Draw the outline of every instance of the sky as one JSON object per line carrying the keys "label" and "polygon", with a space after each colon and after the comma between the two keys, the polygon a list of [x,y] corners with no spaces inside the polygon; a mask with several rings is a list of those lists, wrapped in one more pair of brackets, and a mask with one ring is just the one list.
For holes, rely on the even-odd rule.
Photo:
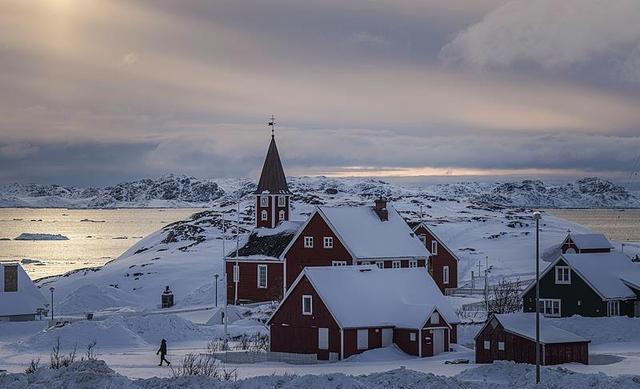
{"label": "sky", "polygon": [[55,183],[69,185],[104,185],[174,172],[202,177],[258,176],[271,134],[266,122],[272,114],[276,116],[276,137],[287,175],[372,176],[454,176],[521,175],[598,176],[637,179],[640,159],[640,0],[307,0],[129,1],[59,0],[0,0],[0,183],[19,182]]}

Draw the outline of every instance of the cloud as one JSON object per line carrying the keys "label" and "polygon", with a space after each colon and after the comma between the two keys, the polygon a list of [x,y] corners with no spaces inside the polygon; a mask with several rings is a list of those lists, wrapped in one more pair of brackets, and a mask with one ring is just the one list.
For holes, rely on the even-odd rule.
{"label": "cloud", "polygon": [[470,26],[460,33],[441,50],[440,58],[448,62],[462,62],[478,68],[497,67],[507,67],[519,64],[534,63],[547,70],[564,69],[596,60],[623,61],[631,56],[634,48],[640,43],[640,4],[637,0],[617,0],[613,1],[591,0],[512,0],[489,13],[479,22]]}

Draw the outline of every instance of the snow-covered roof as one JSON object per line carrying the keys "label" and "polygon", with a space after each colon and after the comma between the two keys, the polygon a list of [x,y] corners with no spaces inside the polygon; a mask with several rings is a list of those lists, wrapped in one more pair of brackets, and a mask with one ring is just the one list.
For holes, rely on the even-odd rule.
{"label": "snow-covered roof", "polygon": [[[516,313],[512,314],[497,314],[493,316],[497,319],[506,331],[519,336],[535,341],[536,337],[535,328],[535,313]],[[589,340],[567,331],[551,325],[543,315],[540,315],[540,342],[544,344],[563,343],[589,342]],[[492,319],[489,318],[488,325],[490,325]]]}
{"label": "snow-covered roof", "polygon": [[18,283],[18,292],[4,292],[5,288],[4,282],[5,282],[4,270],[8,263],[0,263],[0,316],[11,316],[18,315],[35,314],[37,309],[42,307],[46,304],[46,300],[38,288],[35,286],[20,264],[10,264],[17,267]]}
{"label": "snow-covered roof", "polygon": [[580,250],[597,249],[609,249],[614,248],[604,234],[596,233],[592,233],[590,234],[571,234],[568,236],[573,242]]}
{"label": "snow-covered roof", "polygon": [[635,297],[635,293],[626,285],[623,279],[627,279],[631,282],[640,280],[640,265],[634,263],[625,254],[617,252],[608,252],[606,253],[570,254],[563,254],[561,258],[605,299],[630,298]]}
{"label": "snow-covered roof", "polygon": [[351,253],[358,259],[397,258],[426,258],[431,254],[416,236],[408,225],[393,207],[387,207],[388,213],[388,220],[382,221],[372,206],[362,206],[348,207],[318,207],[319,211]]}
{"label": "snow-covered roof", "polygon": [[436,284],[423,268],[380,269],[375,266],[347,266],[345,267],[306,267],[303,273],[307,278],[341,327],[346,328],[378,327],[389,326],[401,328],[421,328],[436,309],[448,323],[459,323],[459,318]]}
{"label": "snow-covered roof", "polygon": [[[274,228],[255,228],[249,236],[244,238],[238,251],[238,259],[245,261],[255,261],[280,260],[281,255],[299,230],[302,223],[293,221],[283,221]],[[235,246],[230,250],[227,251],[226,259],[235,259],[236,255]]]}

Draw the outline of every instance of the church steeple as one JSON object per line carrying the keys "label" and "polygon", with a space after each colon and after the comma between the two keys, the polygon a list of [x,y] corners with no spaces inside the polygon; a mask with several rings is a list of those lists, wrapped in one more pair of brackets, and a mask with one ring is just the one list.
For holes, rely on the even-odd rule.
{"label": "church steeple", "polygon": [[272,115],[268,123],[271,128],[271,139],[258,184],[255,192],[256,198],[256,226],[272,228],[276,226],[280,221],[289,220],[289,204],[291,192],[289,190],[277,147],[274,132],[275,120]]}

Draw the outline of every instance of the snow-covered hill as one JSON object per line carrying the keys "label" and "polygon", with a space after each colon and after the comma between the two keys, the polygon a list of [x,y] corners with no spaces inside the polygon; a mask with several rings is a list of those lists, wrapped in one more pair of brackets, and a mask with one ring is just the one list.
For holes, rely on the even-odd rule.
{"label": "snow-covered hill", "polygon": [[[586,178],[562,185],[550,185],[538,180],[527,180],[516,182],[466,182],[446,184],[430,184],[426,182],[417,188],[412,189],[377,179],[370,179],[311,177],[291,177],[289,181],[292,190],[300,200],[312,203],[319,200],[313,196],[324,195],[347,194],[361,196],[383,195],[392,199],[419,194],[425,198],[442,198],[460,200],[483,206],[562,208],[640,208],[640,195],[612,182],[598,178]],[[245,196],[256,188],[253,181],[245,178],[227,179],[201,179],[185,176],[168,175],[155,179],[145,179],[103,188],[85,188],[65,187],[57,185],[15,184],[0,186],[0,207],[58,207],[71,208],[200,207],[207,206],[223,196],[229,199]]]}

